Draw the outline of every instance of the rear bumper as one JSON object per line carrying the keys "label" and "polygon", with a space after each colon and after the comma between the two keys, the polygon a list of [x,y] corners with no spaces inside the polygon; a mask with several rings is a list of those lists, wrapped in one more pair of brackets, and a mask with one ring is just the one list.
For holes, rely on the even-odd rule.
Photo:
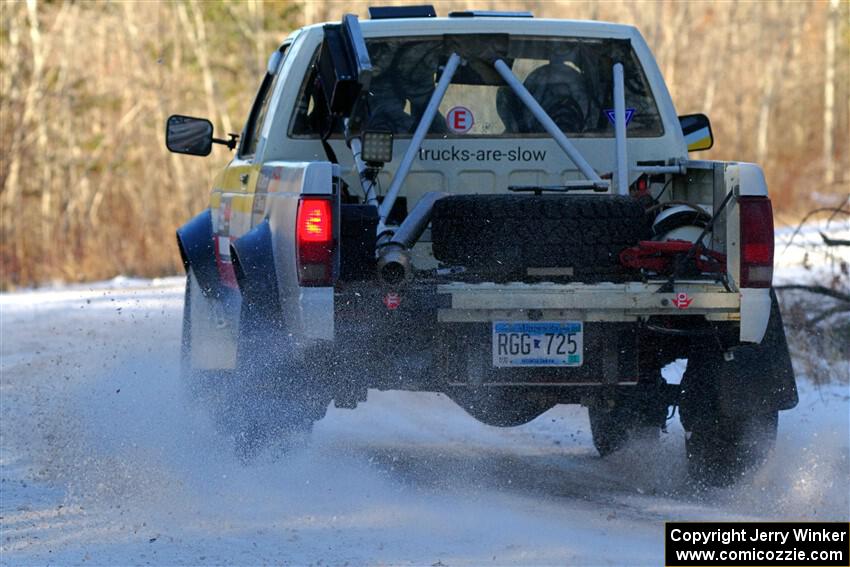
{"label": "rear bumper", "polygon": [[694,281],[676,282],[674,293],[658,293],[665,281],[652,282],[608,283],[591,284],[519,283],[498,284],[492,283],[450,283],[437,286],[437,292],[441,297],[440,305],[449,305],[438,310],[438,321],[446,323],[481,322],[500,320],[515,320],[538,319],[542,320],[573,319],[591,322],[635,322],[650,316],[701,315],[711,321],[741,321],[741,295],[729,291],[719,284]]}

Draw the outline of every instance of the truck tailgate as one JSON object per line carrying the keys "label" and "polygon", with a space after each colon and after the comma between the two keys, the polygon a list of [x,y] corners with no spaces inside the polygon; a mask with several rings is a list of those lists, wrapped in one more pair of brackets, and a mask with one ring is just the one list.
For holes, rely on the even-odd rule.
{"label": "truck tailgate", "polygon": [[466,322],[529,318],[529,311],[536,310],[540,319],[557,319],[572,318],[588,321],[635,321],[643,317],[654,315],[704,315],[707,319],[717,321],[739,321],[741,303],[739,293],[729,292],[719,283],[700,281],[677,281],[674,293],[658,293],[665,281],[585,284],[581,283],[558,284],[554,283],[466,283],[456,282],[438,285],[437,294],[451,298],[439,303],[448,307],[439,308],[438,317],[439,322]]}

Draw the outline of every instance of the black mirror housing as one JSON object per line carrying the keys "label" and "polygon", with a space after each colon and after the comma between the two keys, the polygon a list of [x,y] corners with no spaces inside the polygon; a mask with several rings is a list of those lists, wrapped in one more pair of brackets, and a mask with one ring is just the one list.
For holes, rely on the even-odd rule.
{"label": "black mirror housing", "polygon": [[355,104],[362,93],[368,92],[372,74],[372,68],[368,52],[357,17],[347,13],[340,24],[326,24],[323,29],[324,36],[319,55],[317,66],[321,86],[330,114],[348,117],[352,114]]}
{"label": "black mirror housing", "polygon": [[680,123],[687,146],[688,151],[700,151],[710,149],[713,145],[714,140],[710,122],[708,117],[703,114],[692,114],[688,115],[679,116]]}
{"label": "black mirror housing", "polygon": [[169,151],[182,154],[201,156],[210,155],[212,147],[214,126],[208,119],[177,115],[173,115],[168,118],[166,126],[166,146]]}

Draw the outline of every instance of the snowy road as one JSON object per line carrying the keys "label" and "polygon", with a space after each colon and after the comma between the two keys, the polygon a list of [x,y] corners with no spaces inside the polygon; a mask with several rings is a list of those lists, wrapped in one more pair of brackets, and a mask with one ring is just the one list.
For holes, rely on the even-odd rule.
{"label": "snowy road", "polygon": [[370,392],[370,400],[355,410],[332,410],[316,427],[310,445],[288,456],[268,455],[245,467],[233,455],[230,444],[216,433],[203,410],[184,404],[177,374],[182,282],[172,279],[151,283],[133,282],[94,289],[76,288],[0,296],[2,355],[0,369],[0,564],[47,564],[413,564],[417,565],[662,564],[664,520],[848,519],[848,497],[848,386],[814,388],[802,381],[800,407],[781,415],[778,449],[761,471],[730,489],[697,492],[685,482],[682,430],[674,419],[659,451],[635,446],[607,460],[598,458],[592,446],[584,408],[560,406],[519,429],[496,429],[479,424],[444,397],[436,395]]}

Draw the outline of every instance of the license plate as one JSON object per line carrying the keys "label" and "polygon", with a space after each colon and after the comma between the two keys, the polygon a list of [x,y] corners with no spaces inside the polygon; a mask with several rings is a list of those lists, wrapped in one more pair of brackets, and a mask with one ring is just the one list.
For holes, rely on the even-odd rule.
{"label": "license plate", "polygon": [[574,367],[581,366],[583,362],[583,325],[581,321],[552,322],[514,321],[494,321],[492,327],[492,342],[493,364],[496,367]]}

